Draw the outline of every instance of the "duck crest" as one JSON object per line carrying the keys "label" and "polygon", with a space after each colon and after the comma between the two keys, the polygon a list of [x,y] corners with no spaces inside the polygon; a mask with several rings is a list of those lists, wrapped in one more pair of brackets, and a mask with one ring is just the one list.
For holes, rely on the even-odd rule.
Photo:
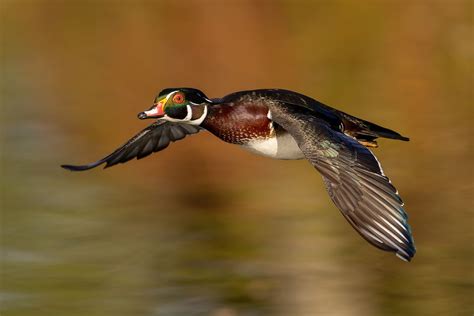
{"label": "duck crest", "polygon": [[266,139],[275,136],[275,131],[272,122],[269,118],[269,110],[262,100],[258,99],[257,100],[247,97],[242,97],[234,101],[219,103],[208,106],[208,114],[201,126],[203,127],[224,141],[235,144],[245,144],[252,140],[259,139]]}

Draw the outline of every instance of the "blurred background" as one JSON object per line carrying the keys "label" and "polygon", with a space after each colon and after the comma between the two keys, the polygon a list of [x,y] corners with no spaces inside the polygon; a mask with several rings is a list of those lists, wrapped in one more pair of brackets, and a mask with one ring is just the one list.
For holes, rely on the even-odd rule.
{"label": "blurred background", "polygon": [[[473,96],[473,1],[51,1],[3,0],[1,6],[2,171],[1,283],[0,302],[2,315],[204,315],[223,316],[246,315],[473,315],[473,148],[472,144]],[[155,95],[165,87],[188,86],[201,89],[210,97],[219,97],[238,90],[261,88],[284,88],[301,92],[339,109],[393,129],[411,138],[409,143],[381,139],[379,148],[374,150],[405,201],[418,251],[410,264],[368,245],[347,223],[329,199],[319,175],[306,161],[275,161],[253,155],[202,132],[141,161],[83,173],[69,173],[58,166],[63,163],[86,163],[105,156],[149,123],[136,119],[136,114],[150,106]]]}

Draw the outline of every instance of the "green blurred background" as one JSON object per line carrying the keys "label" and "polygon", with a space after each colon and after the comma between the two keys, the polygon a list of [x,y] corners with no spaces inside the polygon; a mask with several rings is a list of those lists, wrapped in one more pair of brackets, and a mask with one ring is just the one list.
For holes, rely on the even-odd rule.
{"label": "green blurred background", "polygon": [[[141,1],[48,1],[2,0],[1,4],[2,174],[2,272],[0,300],[2,315],[204,315],[223,316],[246,315],[473,315],[473,158],[472,143],[473,97],[473,1]],[[371,247],[349,226],[327,196],[321,178],[306,161],[275,161],[255,156],[203,132],[148,158],[105,170],[99,169],[84,173],[71,173],[59,168],[59,164],[92,162],[113,150],[147,124],[136,119],[136,114],[149,107],[158,90],[176,86],[198,87],[212,98],[243,89],[279,87],[298,91],[347,112],[394,129],[411,138],[410,143],[382,140],[375,152],[405,201],[418,251],[411,264]]]}

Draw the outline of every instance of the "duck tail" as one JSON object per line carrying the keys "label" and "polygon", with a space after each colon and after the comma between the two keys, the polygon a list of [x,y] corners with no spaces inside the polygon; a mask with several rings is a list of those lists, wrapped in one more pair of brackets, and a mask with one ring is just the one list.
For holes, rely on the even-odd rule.
{"label": "duck tail", "polygon": [[354,117],[345,113],[340,113],[342,122],[344,126],[344,133],[345,133],[358,139],[359,140],[371,142],[378,138],[385,138],[392,139],[396,140],[409,141],[408,137],[403,136],[397,132],[370,122]]}

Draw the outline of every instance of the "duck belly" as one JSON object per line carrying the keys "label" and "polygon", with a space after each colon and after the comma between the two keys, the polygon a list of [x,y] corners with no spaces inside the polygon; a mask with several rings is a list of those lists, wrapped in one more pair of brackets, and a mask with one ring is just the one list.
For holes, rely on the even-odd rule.
{"label": "duck belly", "polygon": [[275,159],[292,160],[303,159],[304,155],[298,146],[295,140],[290,134],[285,131],[285,132],[273,134],[271,137],[253,139],[242,145],[243,148],[255,154]]}

